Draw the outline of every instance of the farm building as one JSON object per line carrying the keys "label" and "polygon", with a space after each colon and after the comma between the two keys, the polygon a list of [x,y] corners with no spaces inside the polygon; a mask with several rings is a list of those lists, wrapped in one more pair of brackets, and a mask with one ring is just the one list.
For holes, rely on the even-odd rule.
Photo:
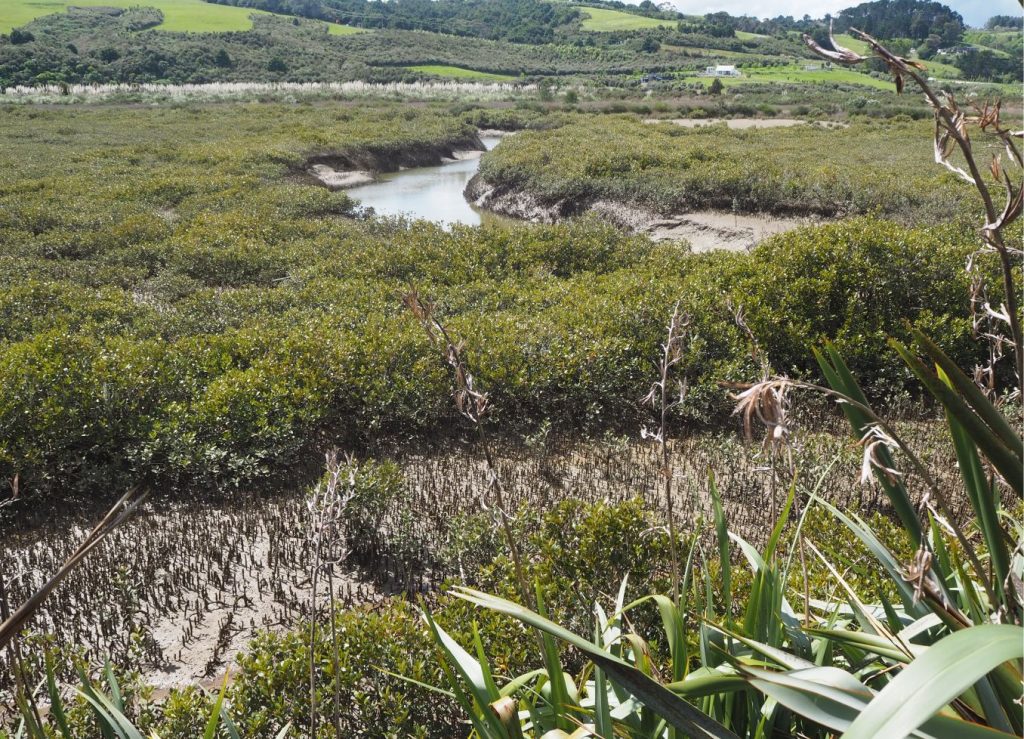
{"label": "farm building", "polygon": [[967,44],[962,44],[951,47],[938,49],[936,53],[939,55],[944,55],[953,56],[966,54],[977,50],[974,46]]}
{"label": "farm building", "polygon": [[710,66],[706,68],[705,73],[706,76],[722,77],[737,77],[741,76],[737,68],[733,65],[719,65],[715,66]]}

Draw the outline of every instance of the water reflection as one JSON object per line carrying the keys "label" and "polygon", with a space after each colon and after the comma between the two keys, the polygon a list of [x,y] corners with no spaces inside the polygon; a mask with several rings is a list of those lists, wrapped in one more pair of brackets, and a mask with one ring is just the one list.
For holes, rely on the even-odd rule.
{"label": "water reflection", "polygon": [[[382,175],[375,182],[348,189],[347,193],[365,207],[372,207],[378,215],[402,215],[412,218],[429,220],[448,226],[455,224],[479,225],[484,221],[490,221],[492,216],[476,209],[463,197],[463,190],[479,167],[479,157],[431,167],[420,167]],[[486,149],[491,150],[501,141],[500,137],[481,137]]]}

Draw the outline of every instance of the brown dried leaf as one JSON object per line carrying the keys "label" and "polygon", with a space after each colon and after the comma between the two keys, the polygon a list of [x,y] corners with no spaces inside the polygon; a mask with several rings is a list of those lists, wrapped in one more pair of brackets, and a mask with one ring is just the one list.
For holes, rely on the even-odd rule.
{"label": "brown dried leaf", "polygon": [[[953,124],[958,132],[965,141],[969,141],[969,131],[968,131],[966,119],[963,113],[957,110],[953,118]],[[950,96],[950,101],[955,107],[955,103],[952,103],[952,99]]]}
{"label": "brown dried leaf", "polygon": [[956,143],[949,130],[940,124],[939,119],[936,120],[935,141],[935,155],[937,163],[942,163],[946,161],[955,149]]}
{"label": "brown dried leaf", "polygon": [[993,106],[986,103],[985,107],[981,111],[979,118],[978,124],[981,129],[985,130],[990,126],[999,127],[999,123],[1001,100]]}
{"label": "brown dried leaf", "polygon": [[1007,192],[1007,200],[1003,211],[995,222],[985,224],[983,231],[987,234],[1000,229],[1004,229],[1016,220],[1024,210],[1024,188],[1020,188],[1014,189],[1004,173],[1004,178],[1006,182]]}
{"label": "brown dried leaf", "polygon": [[994,154],[990,164],[990,171],[993,177],[997,180],[1002,180],[1001,154]]}
{"label": "brown dried leaf", "polygon": [[808,34],[803,34],[803,39],[810,49],[817,54],[832,61],[842,64],[850,65],[859,63],[865,61],[867,58],[841,46],[835,40],[832,29],[832,24],[830,24],[829,36],[833,49],[829,50],[821,46]]}

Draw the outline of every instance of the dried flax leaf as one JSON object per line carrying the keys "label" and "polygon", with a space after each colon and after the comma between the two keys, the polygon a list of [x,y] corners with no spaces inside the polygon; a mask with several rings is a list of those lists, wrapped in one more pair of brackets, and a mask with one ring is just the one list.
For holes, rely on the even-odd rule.
{"label": "dried flax leaf", "polygon": [[820,46],[809,34],[803,34],[803,40],[813,51],[821,56],[841,64],[852,65],[865,61],[867,57],[860,55],[853,51],[838,44],[834,37],[832,24],[830,22],[829,33],[829,40],[833,48],[830,50]]}

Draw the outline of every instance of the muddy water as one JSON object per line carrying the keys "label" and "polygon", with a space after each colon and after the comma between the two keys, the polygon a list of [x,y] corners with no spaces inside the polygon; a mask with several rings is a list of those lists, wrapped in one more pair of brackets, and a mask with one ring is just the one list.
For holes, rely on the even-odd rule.
{"label": "muddy water", "polygon": [[[469,181],[478,170],[481,151],[456,152],[457,159],[438,166],[413,168],[382,175],[374,181],[348,188],[347,193],[363,206],[373,208],[378,215],[397,216],[429,220],[448,227],[454,224],[479,225],[483,223],[549,222],[559,220],[542,212],[532,213],[528,209],[497,207],[491,202],[492,210],[477,207],[466,200],[463,193]],[[810,223],[810,219],[780,218],[763,215],[738,215],[709,211],[701,211],[664,218],[653,214],[643,214],[636,209],[613,205],[612,212],[602,214],[634,231],[646,234],[655,241],[687,241],[693,251],[726,250],[747,251],[765,238]],[[796,125],[802,120],[754,120],[757,125]],[[501,136],[481,136],[488,152],[500,142]],[[729,120],[730,125],[752,123],[745,120]],[[670,121],[684,125],[708,121]],[[368,178],[370,173],[344,173],[348,176],[361,175]],[[628,212],[628,217],[621,219],[622,212]]]}
{"label": "muddy water", "polygon": [[[456,160],[432,167],[420,167],[382,175],[375,182],[350,188],[347,193],[365,207],[372,207],[378,215],[407,217],[430,220],[446,226],[457,224],[478,225],[491,219],[492,215],[473,207],[463,196],[464,189],[479,167],[480,152],[460,152]],[[502,139],[496,136],[483,136],[482,140],[487,150],[492,150]]]}

